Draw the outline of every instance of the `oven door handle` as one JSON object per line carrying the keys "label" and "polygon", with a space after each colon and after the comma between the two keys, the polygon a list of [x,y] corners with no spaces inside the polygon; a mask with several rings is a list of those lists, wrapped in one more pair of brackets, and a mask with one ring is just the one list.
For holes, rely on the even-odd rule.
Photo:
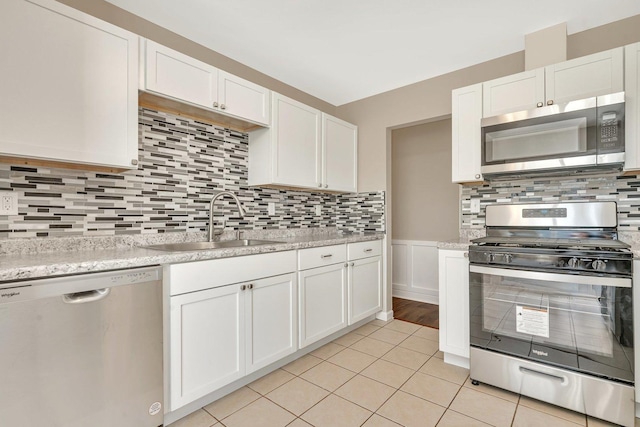
{"label": "oven door handle", "polygon": [[469,269],[470,273],[477,273],[497,276],[518,278],[542,281],[566,282],[578,284],[601,286],[607,286],[627,288],[631,288],[632,282],[631,278],[608,277],[580,275],[553,273],[524,270],[506,269],[480,266],[476,265],[471,265]]}

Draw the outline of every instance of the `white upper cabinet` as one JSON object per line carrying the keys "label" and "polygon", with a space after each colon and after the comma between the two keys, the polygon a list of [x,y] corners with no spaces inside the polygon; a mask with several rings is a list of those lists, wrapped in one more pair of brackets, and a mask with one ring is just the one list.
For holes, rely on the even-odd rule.
{"label": "white upper cabinet", "polygon": [[138,39],[136,35],[52,0],[4,0],[0,17],[0,70],[0,156],[14,157],[119,168],[136,168],[138,157]]}
{"label": "white upper cabinet", "polygon": [[624,48],[617,48],[606,51],[582,57],[545,67],[546,103],[560,104],[579,99],[624,91],[624,72],[623,67],[624,59]]}
{"label": "white upper cabinet", "polygon": [[636,43],[625,47],[625,100],[626,104],[625,119],[625,170],[640,170],[640,43]]}
{"label": "white upper cabinet", "polygon": [[483,83],[483,118],[517,111],[528,110],[543,106],[563,103],[573,100],[619,92],[624,90],[624,55],[623,48],[616,48],[541,68],[489,81]]}
{"label": "white upper cabinet", "polygon": [[149,40],[141,39],[141,44],[144,55],[143,61],[144,79],[141,83],[142,88],[197,105],[209,108],[217,108],[218,85],[218,69],[174,50]]}
{"label": "white upper cabinet", "polygon": [[357,126],[334,117],[327,114],[323,113],[322,118],[323,129],[322,134],[322,182],[323,188],[337,191],[352,192],[357,192]]}
{"label": "white upper cabinet", "polygon": [[482,117],[489,117],[515,111],[529,110],[544,102],[544,69],[537,69],[500,78],[483,83],[483,103],[482,107],[483,113]]}
{"label": "white upper cabinet", "polygon": [[268,125],[270,117],[270,90],[218,69],[210,65],[169,48],[149,40],[141,39],[141,56],[142,70],[140,74],[141,80],[141,87],[146,90],[187,103],[263,125]]}
{"label": "white upper cabinet", "polygon": [[261,124],[268,125],[270,120],[270,91],[263,87],[223,71],[219,72],[218,88],[219,92],[218,99],[220,109],[229,114]]}
{"label": "white upper cabinet", "polygon": [[482,117],[482,102],[483,84],[479,84],[452,90],[452,182],[473,182],[482,180],[481,169],[481,132],[480,125]]}
{"label": "white upper cabinet", "polygon": [[274,94],[273,109],[274,120],[272,124],[273,147],[272,154],[272,163],[274,183],[279,184],[312,188],[319,187],[321,179],[321,155],[322,151],[321,142],[321,112],[311,107],[278,94]]}
{"label": "white upper cabinet", "polygon": [[342,192],[355,192],[357,187],[357,127],[306,105],[277,93],[272,94],[272,120],[270,129],[259,129],[250,133],[249,142],[249,185],[269,185]]}

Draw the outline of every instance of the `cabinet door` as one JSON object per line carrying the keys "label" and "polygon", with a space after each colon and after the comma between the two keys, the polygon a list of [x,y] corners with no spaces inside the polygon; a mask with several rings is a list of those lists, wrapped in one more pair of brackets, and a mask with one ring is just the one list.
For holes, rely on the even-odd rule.
{"label": "cabinet door", "polygon": [[245,371],[244,306],[244,292],[240,292],[240,285],[231,285],[170,297],[170,406],[172,411],[242,377]]}
{"label": "cabinet door", "polygon": [[545,67],[546,102],[556,104],[596,96],[624,91],[623,67],[624,52],[622,47],[582,57]]}
{"label": "cabinet door", "polygon": [[138,37],[134,34],[51,0],[5,0],[0,15],[0,70],[0,155],[127,168],[137,165],[138,124]]}
{"label": "cabinet door", "polygon": [[347,277],[345,265],[341,263],[299,272],[299,320],[300,348],[305,347],[347,326]]}
{"label": "cabinet door", "polygon": [[144,56],[145,64],[145,89],[151,91],[183,101],[209,108],[217,107],[218,86],[218,70],[212,66],[202,62],[162,45],[149,40],[145,40],[145,52]]}
{"label": "cabinet door", "polygon": [[322,168],[323,176],[322,180],[323,188],[336,191],[353,192],[357,192],[357,126],[323,113],[322,118],[323,129],[322,130]]}
{"label": "cabinet door", "polygon": [[294,353],[297,349],[297,285],[295,273],[293,273],[257,280],[249,283],[245,299],[246,349],[246,370],[247,374],[266,366],[290,354]]}
{"label": "cabinet door", "polygon": [[439,320],[440,330],[439,347],[442,352],[465,358],[469,358],[469,265],[467,252],[458,250],[439,250]]}
{"label": "cabinet door", "polygon": [[254,122],[266,125],[269,125],[270,117],[270,90],[243,79],[223,71],[219,71],[218,98],[219,108],[226,113]]}
{"label": "cabinet door", "polygon": [[640,43],[636,43],[625,47],[625,100],[626,104],[625,121],[625,170],[636,170],[640,169]]}
{"label": "cabinet door", "polygon": [[271,129],[274,146],[272,152],[272,161],[273,179],[275,184],[312,188],[321,187],[321,113],[317,110],[274,92],[272,113],[274,117]]}
{"label": "cabinet door", "polygon": [[382,264],[380,256],[377,256],[349,262],[348,287],[349,315],[349,325],[353,324],[369,316],[378,312],[382,309]]}
{"label": "cabinet door", "polygon": [[480,127],[482,116],[482,83],[458,89],[452,91],[452,182],[470,182],[482,180],[481,169],[481,131]]}
{"label": "cabinet door", "polygon": [[545,78],[544,69],[540,68],[493,80],[483,83],[483,100],[482,117],[489,117],[511,112],[535,109],[539,103],[544,103],[545,99]]}

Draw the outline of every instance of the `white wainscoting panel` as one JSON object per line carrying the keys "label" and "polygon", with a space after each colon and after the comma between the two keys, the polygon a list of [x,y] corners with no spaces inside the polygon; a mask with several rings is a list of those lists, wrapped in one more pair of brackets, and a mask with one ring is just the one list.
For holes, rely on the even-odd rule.
{"label": "white wainscoting panel", "polygon": [[439,303],[438,280],[438,256],[437,241],[392,240],[392,295],[396,297],[435,304]]}

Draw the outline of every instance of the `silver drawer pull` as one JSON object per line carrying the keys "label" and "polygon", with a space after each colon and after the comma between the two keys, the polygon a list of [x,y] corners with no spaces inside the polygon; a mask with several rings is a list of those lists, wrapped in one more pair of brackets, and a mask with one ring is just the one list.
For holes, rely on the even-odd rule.
{"label": "silver drawer pull", "polygon": [[332,254],[327,254],[325,255],[321,255],[321,258],[324,259],[329,258],[333,256]]}
{"label": "silver drawer pull", "polygon": [[367,249],[365,249],[364,252],[371,252],[374,250],[371,248]]}
{"label": "silver drawer pull", "polygon": [[101,289],[74,293],[64,294],[63,297],[63,302],[70,304],[78,304],[91,302],[100,300],[107,297],[110,292],[110,288],[105,288]]}
{"label": "silver drawer pull", "polygon": [[519,368],[520,372],[527,374],[530,374],[537,375],[545,377],[564,383],[567,379],[566,377],[554,375],[520,366]]}

